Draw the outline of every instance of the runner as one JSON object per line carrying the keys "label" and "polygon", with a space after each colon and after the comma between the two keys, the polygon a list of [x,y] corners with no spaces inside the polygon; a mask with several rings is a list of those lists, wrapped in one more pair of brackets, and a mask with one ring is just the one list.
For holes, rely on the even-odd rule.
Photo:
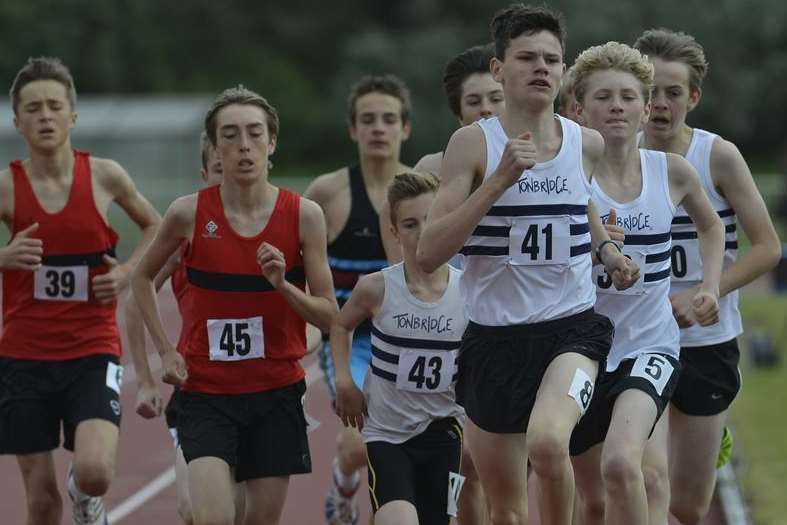
{"label": "runner", "polygon": [[633,524],[662,523],[668,522],[668,501],[660,500],[649,508],[643,471],[649,457],[664,458],[660,469],[667,470],[667,424],[661,417],[679,377],[679,330],[669,306],[670,228],[677,206],[684,206],[696,226],[706,274],[692,301],[694,313],[703,326],[718,322],[718,283],[721,272],[724,238],[723,227],[701,187],[697,173],[686,160],[677,155],[638,149],[637,132],[647,121],[654,67],[637,51],[624,44],[611,42],[582,51],[573,66],[578,119],[603,135],[606,152],[592,179],[592,199],[598,210],[608,210],[601,220],[621,226],[625,234],[624,253],[644,270],[643,279],[627,291],[616,291],[602,268],[593,273],[598,295],[595,308],[614,322],[616,331],[606,366],[588,410],[573,433],[570,445],[581,503],[579,523]]}
{"label": "runner", "polygon": [[[349,135],[358,147],[358,164],[317,177],[303,195],[322,206],[326,219],[329,262],[332,271],[337,300],[341,306],[349,297],[359,277],[380,270],[388,264],[380,230],[390,227],[389,218],[378,214],[383,206],[388,185],[396,174],[409,169],[399,161],[401,145],[409,137],[411,107],[409,90],[401,80],[392,75],[363,77],[351,88],[349,100]],[[367,463],[365,446],[357,430],[346,428],[337,436],[337,450],[332,469],[332,483],[325,502],[326,522],[332,525],[358,524],[358,513],[356,493],[360,482],[360,471]],[[354,331],[351,367],[356,385],[361,389],[371,358],[370,323],[364,323]],[[320,352],[320,363],[335,405],[335,370],[328,340]],[[394,246],[388,251],[398,261],[398,247]]]}
{"label": "runner", "polygon": [[[772,269],[780,260],[781,248],[767,210],[744,159],[735,145],[715,134],[687,125],[686,116],[700,103],[702,81],[707,71],[707,62],[702,46],[690,35],[663,29],[645,31],[633,45],[653,62],[655,69],[655,87],[650,117],[640,143],[641,147],[683,155],[698,171],[704,189],[725,226],[726,235],[724,265],[720,286],[720,323],[708,327],[698,326],[691,313],[691,299],[703,278],[703,267],[700,260],[695,226],[683,210],[679,209],[673,222],[671,298],[674,313],[681,328],[681,377],[671,401],[670,418],[670,458],[671,512],[685,525],[697,524],[708,513],[716,477],[716,465],[729,407],[740,388],[738,337],[743,331],[738,304],[738,289]],[[737,225],[738,221],[752,245],[742,257],[737,257]]]}
{"label": "runner", "polygon": [[[194,523],[233,523],[236,514],[232,487],[234,482],[246,482],[245,515],[246,523],[278,524],[286,495],[290,474],[309,473],[311,466],[302,401],[305,390],[304,371],[298,361],[306,350],[305,321],[327,330],[336,308],[325,251],[325,228],[322,213],[315,203],[268,183],[270,157],[277,148],[278,113],[263,97],[241,86],[226,90],[216,99],[205,120],[205,129],[223,166],[223,183],[177,199],[169,208],[159,233],[133,275],[134,293],[154,342],[162,358],[165,381],[181,386],[178,436],[187,465]],[[153,283],[156,275],[184,241],[190,243],[183,261],[188,279],[182,305],[184,340],[182,356],[167,339],[157,308]],[[311,294],[303,292],[307,283]]]}
{"label": "runner", "polygon": [[613,328],[608,319],[593,312],[595,293],[591,280],[591,253],[593,245],[617,288],[628,288],[640,277],[638,267],[623,256],[610,240],[590,202],[590,175],[603,154],[603,140],[596,131],[584,129],[552,112],[563,71],[563,18],[546,8],[515,5],[496,13],[491,25],[496,49],[490,70],[504,88],[506,105],[500,116],[459,129],[450,140],[440,172],[443,180],[417,251],[421,269],[430,273],[460,250],[465,257],[465,272],[462,278],[470,321],[460,350],[457,398],[470,419],[466,428],[468,443],[490,506],[492,523],[526,523],[526,460],[529,456],[538,481],[542,525],[571,523],[574,483],[568,452],[570,433],[589,404],[599,363],[604,361],[611,344]]}
{"label": "runner", "polygon": [[[122,380],[121,349],[115,314],[117,296],[128,286],[130,272],[154,234],[161,218],[136,188],[125,170],[115,162],[72,149],[70,134],[77,121],[75,84],[68,69],[58,58],[31,58],[18,72],[10,91],[15,126],[27,144],[29,159],[11,162],[10,169],[0,172],[0,216],[12,234],[12,241],[0,250],[0,268],[3,272],[3,332],[0,341],[0,453],[16,455],[27,494],[28,524],[61,523],[62,508],[52,451],[60,445],[60,428],[62,423],[65,449],[75,452],[68,473],[67,490],[73,505],[73,524],[106,524],[106,514],[102,499],[113,479],[121,411],[119,397]],[[114,201],[140,229],[143,236],[126,263],[119,264],[114,253],[118,237],[107,221],[107,210]]]}
{"label": "runner", "polygon": [[[454,390],[456,353],[467,322],[459,284],[461,272],[445,264],[431,274],[424,274],[415,263],[415,254],[419,236],[438,186],[437,177],[406,173],[396,176],[388,192],[393,230],[401,247],[404,261],[362,278],[332,326],[331,341],[336,364],[337,412],[345,424],[362,430],[369,457],[369,489],[375,525],[405,525],[412,524],[448,525],[451,516],[455,516],[463,477],[459,474],[462,452],[461,408],[456,404]],[[362,393],[354,383],[349,365],[352,330],[371,317],[373,356]]]}

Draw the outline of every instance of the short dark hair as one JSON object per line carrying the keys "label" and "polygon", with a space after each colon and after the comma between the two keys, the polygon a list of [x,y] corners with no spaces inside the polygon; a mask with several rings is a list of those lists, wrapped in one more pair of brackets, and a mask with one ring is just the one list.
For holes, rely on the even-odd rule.
{"label": "short dark hair", "polygon": [[566,29],[562,14],[545,6],[533,6],[521,4],[513,4],[508,7],[497,12],[493,17],[490,27],[495,46],[495,54],[498,59],[503,60],[506,51],[510,45],[511,41],[523,34],[530,35],[542,31],[550,32],[557,38],[563,50],[565,49]]}
{"label": "short dark hair", "polygon": [[681,62],[687,65],[689,69],[689,87],[693,92],[700,88],[708,69],[708,63],[702,46],[696,41],[694,37],[685,33],[663,28],[646,30],[635,42],[633,47],[651,59],[658,58],[667,61],[674,61]]}
{"label": "short dark hair", "polygon": [[439,179],[434,173],[420,173],[412,171],[408,171],[396,175],[388,187],[387,198],[390,210],[390,216],[392,225],[396,226],[396,215],[400,203],[405,200],[414,198],[426,193],[436,193],[439,186]]}
{"label": "short dark hair", "polygon": [[72,109],[75,109],[77,97],[73,78],[68,68],[59,58],[53,57],[30,57],[25,64],[18,72],[12,84],[10,91],[10,96],[14,113],[16,114],[19,101],[19,95],[23,87],[32,82],[40,80],[53,80],[58,82],[64,86],[66,90],[66,94]]}
{"label": "short dark hair", "polygon": [[248,89],[241,85],[236,86],[238,87],[229,88],[220,93],[214,101],[207,113],[204,122],[205,130],[211,143],[215,146],[217,141],[216,117],[220,110],[231,105],[252,105],[260,107],[266,115],[266,122],[269,136],[272,138],[278,137],[279,129],[279,119],[276,109],[263,97],[255,92]]}
{"label": "short dark hair", "polygon": [[356,110],[356,103],[359,98],[367,94],[374,93],[379,93],[392,96],[398,99],[401,103],[401,119],[403,123],[407,123],[410,119],[412,107],[409,87],[397,76],[390,74],[384,75],[367,75],[363,77],[351,87],[348,99],[348,105],[350,124],[354,124],[357,115]]}
{"label": "short dark hair", "polygon": [[494,45],[490,43],[485,45],[474,46],[457,55],[447,62],[444,69],[443,85],[450,109],[457,117],[461,118],[462,85],[468,77],[474,74],[490,73],[490,62],[494,54]]}

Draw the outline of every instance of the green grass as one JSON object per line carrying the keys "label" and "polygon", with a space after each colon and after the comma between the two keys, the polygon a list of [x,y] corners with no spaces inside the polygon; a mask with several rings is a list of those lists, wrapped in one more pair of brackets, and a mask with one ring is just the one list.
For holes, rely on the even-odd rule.
{"label": "green grass", "polygon": [[745,495],[752,507],[754,522],[759,525],[787,524],[787,436],[787,337],[787,295],[753,295],[742,295],[742,311],[746,323],[761,322],[771,335],[783,361],[779,368],[759,369],[751,366],[744,346],[741,364],[743,376],[743,387],[731,410],[731,420],[734,426],[736,441],[735,454],[741,458],[743,467],[742,478]]}

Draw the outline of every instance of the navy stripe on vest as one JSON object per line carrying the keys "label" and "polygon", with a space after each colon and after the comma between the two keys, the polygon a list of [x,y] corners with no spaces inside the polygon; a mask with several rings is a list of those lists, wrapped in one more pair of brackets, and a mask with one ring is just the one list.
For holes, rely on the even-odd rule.
{"label": "navy stripe on vest", "polygon": [[499,247],[491,246],[486,246],[472,245],[470,246],[464,246],[460,249],[459,253],[463,255],[470,256],[478,255],[483,256],[504,256],[509,254],[509,246],[503,246]]}
{"label": "navy stripe on vest", "polygon": [[655,263],[664,261],[671,258],[671,251],[667,249],[666,251],[658,253],[651,254],[647,254],[645,261],[647,263]]}
{"label": "navy stripe on vest", "polygon": [[645,274],[643,278],[644,282],[648,283],[650,282],[654,282],[666,279],[670,276],[670,268],[657,272]]}
{"label": "navy stripe on vest", "polygon": [[371,372],[375,375],[392,382],[396,383],[396,374],[387,371],[379,368],[374,365],[375,364],[370,364]]}
{"label": "navy stripe on vest", "polygon": [[[692,219],[688,216],[677,216],[673,218],[672,223],[673,225],[682,224],[691,224],[693,223]],[[731,209],[722,210],[717,212],[720,218],[730,217],[735,215],[735,211]]]}
{"label": "navy stripe on vest", "polygon": [[567,215],[585,215],[587,212],[587,205],[575,205],[552,204],[548,205],[522,205],[500,206],[494,206],[487,212],[486,216],[518,216]]}
{"label": "navy stripe on vest", "polygon": [[672,232],[672,240],[684,240],[697,239],[698,235],[696,231],[692,232]]}
{"label": "navy stripe on vest", "polygon": [[738,242],[736,241],[728,241],[726,242],[725,243],[725,250],[737,250],[738,248]]}
{"label": "navy stripe on vest", "polygon": [[[271,283],[261,274],[234,274],[202,271],[191,267],[187,267],[187,278],[190,284],[200,288],[226,292],[267,292],[275,289]],[[290,282],[299,283],[305,283],[304,267],[295,267],[285,273],[285,279]]]}
{"label": "navy stripe on vest", "polygon": [[389,335],[382,332],[373,324],[371,332],[374,336],[387,343],[398,347],[405,348],[433,349],[440,350],[454,350],[459,349],[462,341],[431,340],[423,339],[407,338]]}
{"label": "navy stripe on vest", "polygon": [[671,236],[675,239],[675,234],[671,234],[669,231],[665,233],[655,234],[632,235],[626,234],[624,241],[624,245],[651,245],[663,243],[669,241]]}
{"label": "navy stripe on vest", "polygon": [[575,246],[571,246],[570,251],[570,256],[572,257],[591,252],[591,243],[590,242]]}
{"label": "navy stripe on vest", "polygon": [[386,352],[374,345],[371,345],[372,352],[372,356],[383,361],[391,364],[398,365],[399,361],[399,355]]}
{"label": "navy stripe on vest", "polygon": [[93,268],[104,265],[103,256],[108,255],[114,258],[116,257],[115,246],[107,250],[92,253],[72,254],[50,255],[42,257],[42,265],[58,267],[73,266],[86,266]]}

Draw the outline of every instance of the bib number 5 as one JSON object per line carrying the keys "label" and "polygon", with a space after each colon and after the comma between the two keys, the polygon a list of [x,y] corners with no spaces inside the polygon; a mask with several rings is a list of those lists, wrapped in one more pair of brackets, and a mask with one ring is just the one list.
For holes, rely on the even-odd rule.
{"label": "bib number 5", "polygon": [[256,317],[245,319],[230,319],[208,320],[207,326],[210,349],[209,348],[210,361],[238,361],[265,357],[264,352],[264,340],[262,322],[262,317]]}

